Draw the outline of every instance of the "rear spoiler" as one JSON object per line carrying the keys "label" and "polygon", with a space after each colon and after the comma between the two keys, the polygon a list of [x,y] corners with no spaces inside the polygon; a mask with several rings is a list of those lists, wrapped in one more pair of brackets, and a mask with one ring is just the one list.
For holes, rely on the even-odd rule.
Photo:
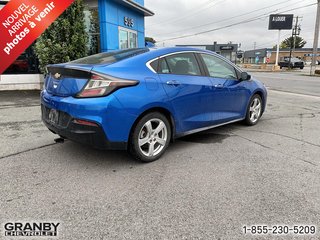
{"label": "rear spoiler", "polygon": [[54,78],[59,79],[63,77],[71,77],[78,78],[89,79],[91,76],[91,72],[92,68],[88,69],[85,69],[69,68],[64,67],[50,66],[51,65],[47,66],[47,74],[51,74]]}

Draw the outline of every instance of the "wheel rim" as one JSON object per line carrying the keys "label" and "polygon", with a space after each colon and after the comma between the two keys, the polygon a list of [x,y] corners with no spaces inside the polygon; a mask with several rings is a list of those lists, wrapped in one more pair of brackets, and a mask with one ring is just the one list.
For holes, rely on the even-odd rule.
{"label": "wheel rim", "polygon": [[249,109],[250,115],[250,121],[253,123],[257,122],[261,114],[261,111],[262,107],[261,100],[258,98],[254,98],[254,99],[251,104],[250,107],[250,111]]}
{"label": "wheel rim", "polygon": [[167,135],[168,133],[167,128],[165,124],[162,120],[158,119],[151,119],[144,124],[139,133],[138,138],[138,144],[139,148],[143,155],[147,156],[148,157],[152,157],[158,155],[164,148],[167,142],[168,137]]}

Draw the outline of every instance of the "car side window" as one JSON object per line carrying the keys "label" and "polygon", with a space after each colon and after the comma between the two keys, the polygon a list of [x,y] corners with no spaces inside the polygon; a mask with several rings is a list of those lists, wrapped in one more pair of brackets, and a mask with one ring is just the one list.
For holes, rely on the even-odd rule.
{"label": "car side window", "polygon": [[152,69],[156,72],[158,71],[158,68],[159,60],[156,60],[152,62],[151,61],[150,65]]}
{"label": "car side window", "polygon": [[165,61],[162,61],[161,68],[161,73],[168,73],[180,75],[201,75],[200,69],[196,58],[194,54],[192,53],[178,53],[180,54],[176,54],[169,56],[165,57]]}
{"label": "car side window", "polygon": [[170,71],[167,63],[165,58],[161,58],[160,60],[160,64],[158,73],[162,74],[166,74],[170,73]]}
{"label": "car side window", "polygon": [[219,58],[211,55],[205,54],[201,54],[201,55],[208,70],[210,76],[215,78],[234,79],[238,79],[235,68],[231,65]]}

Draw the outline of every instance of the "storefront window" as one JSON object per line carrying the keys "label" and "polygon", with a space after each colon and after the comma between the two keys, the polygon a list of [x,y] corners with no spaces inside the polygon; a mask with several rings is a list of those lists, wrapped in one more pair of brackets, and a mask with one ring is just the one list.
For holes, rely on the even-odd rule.
{"label": "storefront window", "polygon": [[[32,74],[39,73],[38,66],[38,61],[33,49],[34,48],[34,44],[33,44],[23,52],[6,70],[3,74]],[[0,1],[0,9],[2,9],[8,1]]]}
{"label": "storefront window", "polygon": [[98,11],[97,6],[91,7],[93,6],[87,6],[86,10],[84,12],[85,16],[85,20],[86,30],[89,36],[88,47],[89,51],[89,55],[91,55],[96,54],[101,52],[100,39],[100,34],[99,19],[99,15]]}
{"label": "storefront window", "polygon": [[38,64],[38,60],[34,52],[34,44],[33,44],[28,48],[11,64],[6,70],[3,74],[35,74],[39,73]]}
{"label": "storefront window", "polygon": [[129,36],[130,36],[129,38],[130,48],[136,48],[137,46],[137,34],[133,32],[129,32]]}
{"label": "storefront window", "polygon": [[120,49],[135,48],[137,48],[137,32],[120,27],[119,28],[119,43]]}
{"label": "storefront window", "polygon": [[128,47],[128,32],[124,30],[119,30],[119,41],[120,49],[127,49]]}

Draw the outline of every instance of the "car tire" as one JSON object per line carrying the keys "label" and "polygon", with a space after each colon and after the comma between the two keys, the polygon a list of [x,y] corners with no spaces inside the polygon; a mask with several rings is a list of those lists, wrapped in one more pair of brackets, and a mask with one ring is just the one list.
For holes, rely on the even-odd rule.
{"label": "car tire", "polygon": [[301,70],[305,69],[303,68],[305,67],[300,67]]}
{"label": "car tire", "polygon": [[154,161],[158,159],[163,155],[167,148],[170,142],[171,136],[171,127],[169,122],[167,118],[162,114],[158,112],[149,113],[142,117],[134,127],[131,134],[129,142],[129,152],[134,158],[143,162],[150,162]]}
{"label": "car tire", "polygon": [[246,125],[251,126],[252,126],[258,123],[259,120],[262,115],[262,108],[263,104],[260,95],[256,94],[250,99],[250,101],[246,112],[246,116],[244,121]]}
{"label": "car tire", "polygon": [[281,69],[284,67],[280,66],[280,70]]}

